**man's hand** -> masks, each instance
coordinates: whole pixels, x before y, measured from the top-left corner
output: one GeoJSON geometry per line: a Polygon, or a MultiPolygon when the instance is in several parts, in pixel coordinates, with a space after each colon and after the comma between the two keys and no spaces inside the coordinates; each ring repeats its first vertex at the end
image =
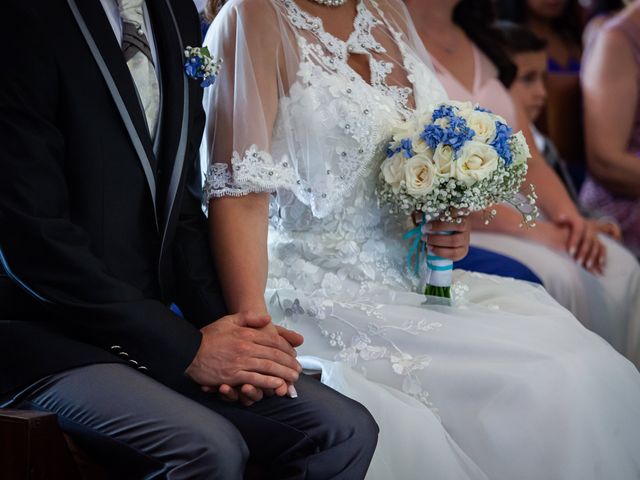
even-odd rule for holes
{"type": "MultiPolygon", "coordinates": [[[[226,384],[221,384],[217,391],[222,400],[230,402],[238,402],[247,407],[263,399],[265,396],[270,397],[276,395],[281,397],[290,393],[290,384],[285,384],[275,389],[261,389],[249,384],[245,384],[239,387],[232,387],[226,384]]],[[[265,330],[269,330],[273,329],[294,348],[301,346],[304,340],[301,335],[293,331],[280,326],[270,323],[262,328],[265,330]]],[[[204,392],[213,392],[215,389],[208,387],[203,387],[204,392]]]]}
{"type": "Polygon", "coordinates": [[[295,357],[295,350],[290,343],[278,334],[278,330],[272,325],[269,317],[246,314],[235,314],[223,318],[201,329],[203,336],[201,344],[196,356],[186,372],[194,381],[205,387],[215,387],[225,385],[233,387],[247,384],[262,390],[274,390],[280,391],[287,388],[287,382],[293,383],[297,380],[302,369],[295,357]]]}

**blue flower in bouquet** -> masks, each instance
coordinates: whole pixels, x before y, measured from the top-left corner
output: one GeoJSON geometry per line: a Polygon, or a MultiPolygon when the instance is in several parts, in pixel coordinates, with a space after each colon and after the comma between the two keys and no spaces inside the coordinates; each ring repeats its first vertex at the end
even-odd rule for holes
{"type": "Polygon", "coordinates": [[[451,146],[456,151],[460,149],[467,141],[472,140],[475,135],[474,130],[468,127],[466,120],[460,117],[456,116],[450,119],[448,127],[446,131],[447,136],[445,143],[451,146]]]}
{"type": "Polygon", "coordinates": [[[405,158],[411,158],[414,154],[413,149],[413,145],[411,139],[403,139],[400,144],[400,146],[399,151],[403,152],[405,158]]]}
{"type": "Polygon", "coordinates": [[[389,147],[387,149],[387,157],[391,157],[398,153],[402,152],[405,158],[410,158],[414,156],[413,145],[411,139],[404,139],[400,142],[399,146],[394,149],[389,147]]]}
{"type": "Polygon", "coordinates": [[[431,149],[435,150],[439,144],[443,143],[446,137],[445,129],[438,125],[428,124],[420,136],[427,144],[431,149]]]}
{"type": "Polygon", "coordinates": [[[443,104],[434,111],[432,115],[432,121],[434,122],[441,118],[451,118],[455,116],[454,106],[443,104]]]}
{"type": "Polygon", "coordinates": [[[207,47],[187,47],[185,51],[185,61],[184,68],[186,75],[190,78],[201,81],[200,86],[204,88],[212,85],[215,81],[221,67],[222,60],[213,60],[207,47]]]}
{"type": "Polygon", "coordinates": [[[457,152],[467,141],[472,139],[475,135],[474,129],[469,128],[465,119],[455,114],[456,108],[450,105],[442,105],[436,109],[432,115],[432,123],[426,126],[420,137],[434,150],[441,144],[449,145],[457,152]],[[442,122],[439,126],[435,121],[446,118],[446,122],[442,122]]]}
{"type": "Polygon", "coordinates": [[[495,139],[491,145],[493,146],[498,154],[504,161],[506,166],[510,166],[513,161],[513,155],[511,149],[510,143],[509,141],[513,132],[512,128],[503,122],[497,121],[496,124],[496,134],[495,139]]]}

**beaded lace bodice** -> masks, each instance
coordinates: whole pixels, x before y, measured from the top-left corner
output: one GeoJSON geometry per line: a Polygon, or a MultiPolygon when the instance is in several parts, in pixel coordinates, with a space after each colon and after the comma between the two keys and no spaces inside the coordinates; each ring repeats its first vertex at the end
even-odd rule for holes
{"type": "Polygon", "coordinates": [[[327,230],[327,225],[339,224],[341,229],[352,223],[359,229],[364,225],[374,229],[379,221],[379,214],[374,194],[376,169],[382,157],[392,126],[412,113],[413,106],[424,110],[431,104],[447,97],[429,67],[419,60],[408,45],[404,34],[395,28],[374,0],[358,1],[353,33],[346,42],[325,31],[322,20],[307,13],[292,0],[271,0],[278,10],[294,29],[300,59],[297,77],[290,87],[288,93],[280,97],[270,153],[252,145],[245,152],[234,151],[231,163],[214,163],[210,165],[205,186],[206,198],[245,194],[256,191],[277,192],[272,205],[272,228],[284,234],[311,230],[321,234],[327,230]],[[395,63],[374,55],[387,51],[372,33],[376,28],[383,29],[391,35],[402,57],[395,63]],[[370,84],[358,75],[348,64],[349,54],[363,54],[368,56],[371,74],[370,84]],[[412,88],[390,84],[386,81],[395,68],[403,68],[412,88]],[[294,160],[305,157],[306,161],[294,160]]]}

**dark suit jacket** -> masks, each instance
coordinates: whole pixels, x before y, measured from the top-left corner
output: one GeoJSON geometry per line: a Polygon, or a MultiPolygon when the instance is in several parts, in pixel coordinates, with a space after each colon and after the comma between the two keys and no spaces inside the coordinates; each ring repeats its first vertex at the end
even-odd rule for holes
{"type": "Polygon", "coordinates": [[[200,208],[200,177],[197,154],[204,122],[199,83],[184,76],[183,47],[201,45],[200,22],[191,0],[147,0],[158,55],[162,94],[161,126],[155,146],[148,134],[135,87],[117,41],[99,0],[4,0],[0,17],[0,268],[0,395],[52,373],[96,362],[124,361],[172,387],[185,381],[183,373],[199,347],[201,336],[198,328],[226,314],[209,252],[206,220],[200,208]],[[174,301],[190,321],[173,314],[167,306],[174,301]]]}

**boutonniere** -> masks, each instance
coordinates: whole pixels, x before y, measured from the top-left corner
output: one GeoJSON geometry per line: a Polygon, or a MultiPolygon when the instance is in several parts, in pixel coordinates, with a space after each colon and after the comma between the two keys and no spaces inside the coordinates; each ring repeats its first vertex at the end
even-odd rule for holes
{"type": "Polygon", "coordinates": [[[221,59],[214,61],[209,51],[208,47],[186,47],[185,54],[186,60],[184,66],[185,72],[187,76],[193,79],[201,81],[200,85],[204,88],[213,85],[220,70],[222,63],[221,59]]]}

